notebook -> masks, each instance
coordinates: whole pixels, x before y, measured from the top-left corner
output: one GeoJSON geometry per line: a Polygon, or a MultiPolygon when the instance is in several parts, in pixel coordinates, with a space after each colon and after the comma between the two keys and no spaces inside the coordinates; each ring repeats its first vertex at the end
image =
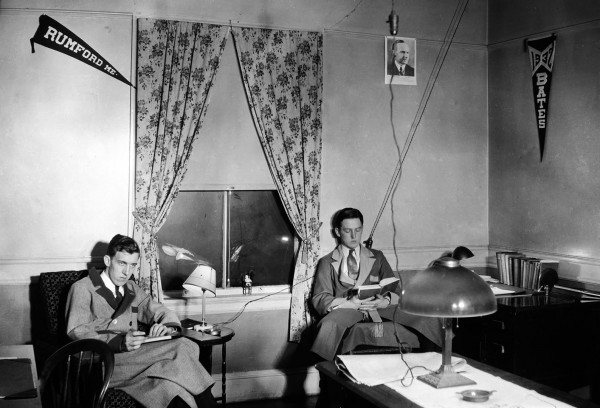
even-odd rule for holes
{"type": "Polygon", "coordinates": [[[0,358],[0,399],[36,398],[37,392],[32,373],[31,364],[31,359],[27,358],[0,358]]]}

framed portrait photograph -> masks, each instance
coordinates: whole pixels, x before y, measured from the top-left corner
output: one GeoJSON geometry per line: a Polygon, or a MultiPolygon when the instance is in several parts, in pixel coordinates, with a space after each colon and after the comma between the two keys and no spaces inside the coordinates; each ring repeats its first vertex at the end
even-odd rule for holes
{"type": "Polygon", "coordinates": [[[417,50],[415,38],[410,38],[390,36],[385,36],[385,84],[400,85],[417,85],[417,50]]]}

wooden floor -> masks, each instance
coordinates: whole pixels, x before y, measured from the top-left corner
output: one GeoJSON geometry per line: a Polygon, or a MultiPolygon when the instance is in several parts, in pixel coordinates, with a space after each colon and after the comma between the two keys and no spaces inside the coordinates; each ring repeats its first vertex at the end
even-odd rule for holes
{"type": "Polygon", "coordinates": [[[307,397],[292,399],[286,399],[264,400],[244,402],[239,402],[227,403],[227,408],[314,408],[317,401],[317,395],[312,397],[307,397]]]}

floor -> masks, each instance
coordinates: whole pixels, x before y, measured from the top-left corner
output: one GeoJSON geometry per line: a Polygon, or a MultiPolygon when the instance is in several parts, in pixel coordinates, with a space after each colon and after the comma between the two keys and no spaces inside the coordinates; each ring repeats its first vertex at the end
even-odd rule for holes
{"type": "Polygon", "coordinates": [[[243,402],[231,403],[227,403],[227,408],[314,408],[317,400],[317,395],[312,397],[304,397],[300,399],[286,399],[266,400],[243,402]]]}

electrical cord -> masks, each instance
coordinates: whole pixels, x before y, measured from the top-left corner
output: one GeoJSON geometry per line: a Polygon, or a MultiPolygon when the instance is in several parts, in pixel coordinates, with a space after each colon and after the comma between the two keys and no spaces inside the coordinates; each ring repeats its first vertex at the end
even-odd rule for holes
{"type": "MultiPolygon", "coordinates": [[[[389,86],[390,94],[390,120],[394,142],[399,155],[399,159],[390,183],[386,191],[383,203],[377,215],[371,232],[367,242],[372,243],[372,238],[379,222],[386,204],[390,197],[395,195],[402,172],[403,164],[416,132],[421,120],[442,66],[447,56],[449,48],[453,40],[469,0],[460,0],[454,13],[445,35],[444,42],[437,57],[428,80],[425,91],[403,147],[401,151],[396,135],[393,114],[393,104],[394,100],[393,83],[394,76],[392,76],[389,86]]],[[[403,346],[407,345],[410,351],[410,345],[401,341],[396,324],[396,316],[400,302],[395,307],[392,319],[394,323],[394,332],[398,345],[399,353],[403,362],[407,366],[407,371],[400,381],[405,388],[411,385],[414,379],[413,368],[423,368],[431,372],[434,371],[426,367],[420,366],[411,367],[404,358],[403,346]]],[[[399,261],[396,244],[396,240],[397,230],[395,220],[394,204],[393,199],[390,202],[390,206],[393,235],[393,247],[395,259],[396,271],[399,267],[399,261]]],[[[401,274],[399,272],[400,286],[403,289],[403,283],[401,274]]]]}
{"type": "MultiPolygon", "coordinates": [[[[390,197],[396,190],[402,171],[403,164],[423,115],[440,72],[456,33],[458,27],[468,4],[469,0],[459,0],[458,4],[446,32],[442,46],[439,51],[427,83],[416,114],[411,126],[403,147],[400,152],[400,156],[390,182],[387,189],[381,206],[374,222],[368,241],[372,242],[372,238],[385,208],[390,197]]],[[[392,133],[398,150],[398,145],[394,127],[392,107],[393,99],[393,92],[392,85],[394,76],[389,85],[391,94],[390,109],[390,118],[392,126],[392,133]]]]}
{"type": "Polygon", "coordinates": [[[309,277],[300,281],[293,285],[288,289],[287,287],[275,292],[270,293],[258,298],[250,300],[244,304],[240,310],[234,314],[232,318],[224,322],[218,322],[213,324],[221,326],[229,324],[233,322],[239,318],[245,310],[247,306],[251,303],[261,300],[274,295],[290,290],[296,286],[309,280],[313,279],[313,275],[309,277]]]}

